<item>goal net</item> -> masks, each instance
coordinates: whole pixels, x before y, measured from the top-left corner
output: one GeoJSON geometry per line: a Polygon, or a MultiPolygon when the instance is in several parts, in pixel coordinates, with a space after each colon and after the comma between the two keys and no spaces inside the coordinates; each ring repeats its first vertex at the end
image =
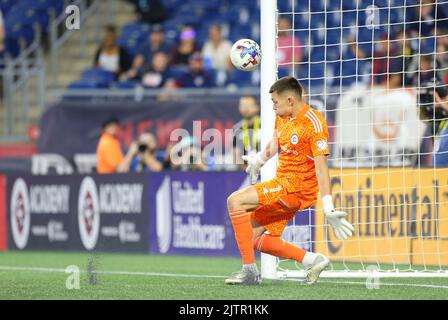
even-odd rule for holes
{"type": "MultiPolygon", "coordinates": [[[[315,208],[299,213],[286,229],[282,237],[306,249],[325,254],[332,260],[331,267],[323,273],[322,277],[365,277],[367,272],[375,271],[385,277],[416,276],[448,276],[448,171],[447,150],[443,150],[440,143],[447,135],[448,103],[447,91],[448,71],[448,1],[436,0],[273,0],[261,2],[261,42],[264,58],[271,50],[270,28],[276,29],[273,46],[276,54],[274,79],[289,75],[294,76],[300,80],[307,94],[308,103],[325,115],[329,126],[331,154],[329,158],[331,181],[334,205],[348,213],[348,219],[355,227],[355,233],[350,239],[342,242],[335,238],[332,228],[326,224],[320,201],[315,208]],[[275,25],[268,19],[275,14],[275,25]]],[[[302,265],[264,255],[262,259],[262,276],[268,278],[304,276],[302,265]]],[[[262,91],[262,125],[274,121],[268,99],[262,91]]],[[[262,71],[262,90],[273,80],[266,65],[262,71]]],[[[274,63],[264,59],[262,65],[274,63]]],[[[264,180],[270,174],[261,172],[264,180]]]]}

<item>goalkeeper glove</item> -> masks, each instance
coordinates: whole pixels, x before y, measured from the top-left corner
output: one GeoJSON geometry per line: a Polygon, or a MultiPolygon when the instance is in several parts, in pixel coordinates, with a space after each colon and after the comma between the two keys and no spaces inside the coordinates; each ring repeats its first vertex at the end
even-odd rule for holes
{"type": "Polygon", "coordinates": [[[251,184],[255,184],[258,178],[260,171],[261,167],[267,162],[262,159],[262,154],[260,151],[259,153],[251,155],[243,155],[242,158],[245,162],[246,160],[248,165],[247,164],[246,173],[250,174],[251,180],[251,184]]]}
{"type": "Polygon", "coordinates": [[[332,199],[331,195],[325,195],[322,199],[324,209],[324,213],[326,218],[328,222],[333,228],[337,239],[341,240],[345,240],[349,237],[353,235],[354,228],[345,218],[347,215],[347,213],[342,211],[336,211],[333,206],[332,199]]]}

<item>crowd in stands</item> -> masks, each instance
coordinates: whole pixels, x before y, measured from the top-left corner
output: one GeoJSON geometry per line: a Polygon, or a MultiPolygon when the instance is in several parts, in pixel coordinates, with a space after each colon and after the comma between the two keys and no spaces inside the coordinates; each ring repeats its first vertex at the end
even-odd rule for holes
{"type": "MultiPolygon", "coordinates": [[[[411,87],[444,86],[448,83],[448,8],[432,0],[408,1],[405,9],[401,0],[391,0],[389,6],[378,1],[379,18],[369,25],[365,10],[357,11],[358,7],[365,7],[371,2],[362,0],[342,3],[319,1],[299,1],[295,8],[296,14],[280,14],[278,20],[277,57],[278,77],[294,74],[303,83],[305,88],[333,85],[338,88],[358,82],[391,88],[411,87]]],[[[245,85],[258,85],[257,81],[250,78],[254,73],[237,72],[231,65],[229,55],[232,42],[244,36],[260,41],[248,26],[260,24],[250,9],[246,11],[250,18],[245,17],[243,8],[251,8],[248,1],[238,0],[228,7],[224,19],[213,19],[212,13],[208,24],[204,23],[205,19],[182,19],[181,16],[195,13],[199,7],[207,8],[206,2],[198,1],[196,7],[185,4],[175,8],[162,8],[171,1],[134,1],[140,20],[124,27],[120,36],[105,36],[103,47],[112,38],[116,39],[115,54],[120,55],[114,61],[118,86],[131,87],[138,84],[146,88],[205,88],[225,86],[230,84],[245,85]],[[122,49],[128,50],[129,62],[121,64],[122,49]],[[150,18],[146,13],[149,6],[159,13],[150,18]],[[177,25],[169,23],[177,18],[177,25]],[[129,65],[126,70],[121,65],[129,65]]],[[[213,161],[202,158],[199,145],[191,137],[183,154],[185,159],[202,159],[192,170],[205,170],[213,166],[213,161]]],[[[253,132],[259,124],[251,111],[251,119],[243,119],[238,125],[242,135],[247,134],[247,127],[253,132]]],[[[168,158],[159,157],[163,168],[185,170],[185,165],[174,165],[168,158]]],[[[435,90],[437,104],[446,107],[448,98],[435,90]]],[[[243,118],[246,107],[241,106],[252,103],[253,98],[245,97],[240,104],[243,118]]],[[[280,12],[291,12],[287,4],[279,2],[280,12]]],[[[244,147],[252,140],[249,136],[240,137],[244,147]]],[[[218,3],[212,1],[207,5],[219,7],[218,3]]],[[[427,136],[436,136],[435,131],[427,136]]]]}
{"type": "Polygon", "coordinates": [[[115,80],[119,83],[127,83],[133,85],[139,84],[146,88],[156,89],[170,86],[186,88],[207,88],[217,86],[218,74],[225,75],[232,70],[229,54],[232,42],[223,38],[221,24],[210,25],[209,38],[201,48],[197,42],[195,29],[190,25],[183,26],[179,34],[179,40],[177,44],[170,43],[166,39],[165,32],[160,24],[152,26],[147,42],[142,45],[133,58],[124,48],[118,44],[115,26],[107,26],[103,42],[100,46],[95,57],[94,67],[114,73],[115,80]]]}
{"type": "MultiPolygon", "coordinates": [[[[280,14],[278,21],[277,56],[278,76],[294,75],[304,83],[305,87],[346,86],[359,82],[395,87],[416,85],[414,77],[419,72],[421,57],[429,56],[436,62],[434,67],[441,82],[448,82],[447,68],[448,64],[448,9],[432,0],[421,0],[421,6],[408,0],[408,8],[400,7],[399,0],[394,0],[389,9],[380,7],[378,25],[368,26],[364,10],[355,15],[349,1],[342,7],[343,11],[337,14],[340,4],[332,1],[327,8],[321,8],[323,1],[297,3],[296,14],[280,14]]],[[[232,2],[200,1],[189,3],[179,3],[175,0],[168,1],[152,0],[127,0],[134,3],[140,20],[127,24],[118,34],[113,27],[107,27],[100,55],[96,57],[94,66],[115,73],[116,88],[132,88],[138,85],[148,88],[201,88],[235,86],[259,86],[259,69],[254,72],[241,72],[232,67],[229,57],[232,42],[244,37],[252,38],[259,42],[259,9],[253,10],[251,1],[241,0],[232,2]],[[104,49],[114,42],[115,49],[104,49]],[[226,13],[215,13],[219,9],[226,13]]],[[[286,4],[279,3],[280,11],[289,12],[286,4]]]]}
{"type": "MultiPolygon", "coordinates": [[[[277,52],[278,76],[294,75],[308,87],[337,86],[348,86],[357,81],[376,84],[388,82],[390,86],[413,85],[412,75],[418,72],[421,56],[430,55],[436,62],[433,67],[439,71],[440,81],[448,82],[446,70],[448,63],[448,6],[443,2],[432,0],[374,0],[377,9],[375,19],[369,19],[367,7],[373,3],[369,0],[318,1],[279,1],[277,52]],[[398,80],[397,73],[404,75],[398,80]]],[[[150,88],[253,86],[259,86],[259,69],[254,72],[241,72],[232,67],[229,61],[229,51],[232,43],[241,38],[251,38],[260,42],[260,1],[246,0],[197,0],[193,1],[171,0],[125,0],[135,5],[136,21],[130,22],[119,30],[112,26],[107,27],[92,66],[97,72],[90,71],[82,74],[80,81],[70,84],[70,88],[132,88],[139,85],[150,88]]],[[[48,35],[50,16],[60,14],[64,8],[64,0],[0,0],[0,56],[4,52],[13,57],[18,55],[22,44],[29,45],[35,37],[36,25],[43,36],[48,35]]]]}
{"type": "Polygon", "coordinates": [[[0,10],[0,57],[2,57],[4,53],[5,49],[5,36],[4,21],[2,12],[0,10]]]}

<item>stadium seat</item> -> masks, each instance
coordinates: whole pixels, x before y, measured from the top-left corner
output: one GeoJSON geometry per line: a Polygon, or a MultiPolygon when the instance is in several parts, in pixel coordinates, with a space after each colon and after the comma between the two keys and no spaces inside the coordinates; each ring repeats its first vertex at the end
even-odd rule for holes
{"type": "Polygon", "coordinates": [[[16,57],[20,50],[20,42],[23,41],[26,46],[32,43],[34,37],[34,33],[33,29],[28,27],[20,22],[15,22],[9,20],[5,22],[6,39],[5,39],[7,51],[9,53],[14,57],[16,57]]]}
{"type": "Polygon", "coordinates": [[[326,49],[327,47],[323,45],[319,46],[313,46],[311,52],[309,59],[311,62],[315,62],[324,61],[326,56],[326,49]]]}
{"type": "Polygon", "coordinates": [[[252,82],[253,82],[252,78],[253,72],[249,72],[241,71],[235,69],[228,73],[226,86],[233,85],[234,85],[238,87],[245,87],[253,85],[252,82]]]}
{"type": "Polygon", "coordinates": [[[109,83],[113,82],[116,76],[115,73],[98,68],[90,68],[83,71],[81,77],[82,80],[89,80],[101,82],[105,82],[109,83]]]}
{"type": "Polygon", "coordinates": [[[436,41],[437,41],[435,37],[427,37],[429,38],[421,39],[420,40],[420,53],[423,54],[428,54],[435,53],[436,49],[436,41]]]}
{"type": "Polygon", "coordinates": [[[188,72],[188,68],[184,66],[174,66],[170,68],[170,71],[172,78],[177,79],[181,77],[181,76],[187,72],[188,72]]]}
{"type": "Polygon", "coordinates": [[[184,0],[164,0],[164,5],[168,10],[172,11],[179,7],[183,1],[184,0]]]}
{"type": "Polygon", "coordinates": [[[16,4],[16,0],[0,0],[0,10],[2,11],[3,17],[7,16],[8,13],[12,7],[16,4]]]}
{"type": "Polygon", "coordinates": [[[326,46],[326,61],[337,61],[340,55],[341,46],[339,42],[339,40],[337,44],[329,45],[326,46]]]}
{"type": "Polygon", "coordinates": [[[123,47],[126,51],[131,57],[132,60],[140,51],[141,45],[141,43],[134,39],[129,39],[127,40],[119,40],[118,42],[119,46],[123,47]]]}
{"type": "Polygon", "coordinates": [[[69,84],[68,89],[104,89],[109,88],[109,85],[107,83],[101,82],[92,81],[86,80],[78,80],[69,84]]]}
{"type": "Polygon", "coordinates": [[[118,89],[133,89],[138,85],[138,81],[132,80],[126,80],[124,81],[120,81],[115,83],[114,87],[118,89]]]}
{"type": "Polygon", "coordinates": [[[325,82],[325,64],[323,61],[319,63],[311,63],[310,66],[310,83],[311,87],[316,87],[323,86],[325,82]]]}
{"type": "Polygon", "coordinates": [[[326,35],[326,43],[327,45],[338,44],[344,39],[344,35],[342,33],[341,35],[342,29],[340,28],[334,28],[336,29],[331,29],[327,30],[326,35]]]}
{"type": "Polygon", "coordinates": [[[341,86],[348,86],[355,82],[356,80],[357,63],[356,63],[355,59],[347,59],[338,64],[336,64],[335,74],[335,78],[333,82],[333,84],[337,86],[341,84],[343,85],[341,86]]]}
{"type": "Polygon", "coordinates": [[[6,37],[5,40],[5,50],[8,55],[13,58],[16,58],[20,53],[20,45],[16,38],[6,37]]]}

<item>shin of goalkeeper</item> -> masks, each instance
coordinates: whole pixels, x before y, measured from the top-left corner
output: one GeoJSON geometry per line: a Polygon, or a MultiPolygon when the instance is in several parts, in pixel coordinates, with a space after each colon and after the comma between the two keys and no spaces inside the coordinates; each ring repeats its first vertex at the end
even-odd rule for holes
{"type": "MultiPolygon", "coordinates": [[[[320,193],[321,194],[324,214],[328,223],[333,227],[335,235],[337,239],[344,240],[353,235],[354,227],[346,219],[347,213],[342,211],[335,210],[332,199],[330,183],[329,168],[328,170],[327,156],[318,155],[314,157],[316,175],[318,180],[320,193]]],[[[268,143],[266,148],[261,152],[251,155],[246,155],[242,156],[242,159],[247,162],[246,172],[250,175],[251,183],[256,184],[262,166],[278,152],[278,145],[274,139],[268,143]]]]}

